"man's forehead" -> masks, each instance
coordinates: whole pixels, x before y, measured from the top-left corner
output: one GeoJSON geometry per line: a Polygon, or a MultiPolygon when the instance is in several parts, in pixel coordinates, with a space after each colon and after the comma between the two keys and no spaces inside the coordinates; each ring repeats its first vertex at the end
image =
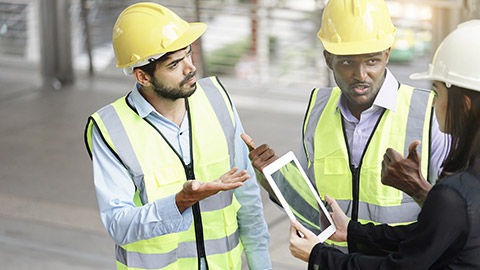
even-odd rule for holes
{"type": "Polygon", "coordinates": [[[346,59],[353,58],[368,58],[382,56],[385,51],[379,51],[381,52],[370,53],[354,55],[333,55],[336,56],[338,58],[346,59]]]}

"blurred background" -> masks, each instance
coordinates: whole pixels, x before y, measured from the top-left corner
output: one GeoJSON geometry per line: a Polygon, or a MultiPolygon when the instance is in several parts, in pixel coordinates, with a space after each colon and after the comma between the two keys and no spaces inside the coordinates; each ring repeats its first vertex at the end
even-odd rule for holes
{"type": "MultiPolygon", "coordinates": [[[[111,41],[112,28],[117,17],[125,7],[138,1],[114,0],[29,0],[0,1],[0,269],[115,269],[113,242],[106,233],[101,223],[93,185],[91,164],[84,146],[83,132],[88,116],[104,105],[129,92],[135,81],[116,68],[111,41]]],[[[268,143],[279,155],[300,149],[301,128],[310,92],[315,87],[334,86],[333,78],[324,61],[322,44],[316,35],[320,26],[325,0],[165,0],[156,2],[167,6],[187,21],[202,21],[208,24],[207,32],[194,45],[194,60],[201,76],[217,75],[231,95],[241,117],[245,130],[253,137],[257,144],[268,143]]],[[[409,81],[408,75],[414,72],[425,71],[435,49],[441,40],[461,22],[480,17],[480,0],[386,0],[397,31],[395,43],[392,48],[388,67],[401,82],[428,89],[431,83],[409,81]]],[[[268,200],[266,193],[262,191],[265,215],[271,235],[270,251],[274,269],[306,269],[306,264],[292,257],[288,249],[289,223],[286,215],[268,200]]]]}

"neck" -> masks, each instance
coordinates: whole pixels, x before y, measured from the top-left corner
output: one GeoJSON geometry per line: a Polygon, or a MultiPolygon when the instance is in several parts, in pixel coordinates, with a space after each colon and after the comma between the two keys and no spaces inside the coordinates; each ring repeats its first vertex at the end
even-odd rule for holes
{"type": "Polygon", "coordinates": [[[144,91],[139,91],[142,95],[155,109],[159,113],[166,118],[174,123],[175,123],[179,128],[183,120],[186,112],[185,98],[181,98],[176,100],[171,100],[159,97],[153,93],[148,92],[144,91]]]}
{"type": "Polygon", "coordinates": [[[349,109],[353,116],[360,120],[362,112],[366,110],[372,106],[373,102],[372,102],[368,104],[364,104],[360,105],[356,104],[352,104],[347,101],[347,105],[349,109]]]}

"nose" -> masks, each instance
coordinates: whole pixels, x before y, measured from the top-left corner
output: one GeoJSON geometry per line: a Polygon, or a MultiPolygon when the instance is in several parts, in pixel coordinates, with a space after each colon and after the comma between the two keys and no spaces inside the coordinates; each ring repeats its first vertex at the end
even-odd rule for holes
{"type": "Polygon", "coordinates": [[[367,70],[364,64],[360,64],[355,68],[354,75],[354,79],[359,80],[357,81],[364,82],[367,78],[367,70]]]}
{"type": "Polygon", "coordinates": [[[191,56],[187,56],[189,57],[185,57],[184,62],[185,63],[184,68],[184,75],[190,74],[191,73],[197,70],[194,64],[191,56]]]}

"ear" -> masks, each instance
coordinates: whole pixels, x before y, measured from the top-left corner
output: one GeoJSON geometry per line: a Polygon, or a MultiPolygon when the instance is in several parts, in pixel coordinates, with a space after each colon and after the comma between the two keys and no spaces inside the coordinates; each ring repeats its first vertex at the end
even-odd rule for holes
{"type": "Polygon", "coordinates": [[[326,63],[328,67],[332,70],[333,70],[332,65],[332,54],[331,54],[325,50],[323,52],[326,63]]]}
{"type": "Polygon", "coordinates": [[[391,47],[386,50],[385,51],[385,62],[388,63],[389,59],[389,55],[391,50],[391,47]]]}
{"type": "Polygon", "coordinates": [[[137,82],[143,86],[148,87],[151,85],[150,80],[151,79],[149,74],[146,73],[142,70],[138,68],[136,69],[135,69],[133,74],[137,82]]]}

